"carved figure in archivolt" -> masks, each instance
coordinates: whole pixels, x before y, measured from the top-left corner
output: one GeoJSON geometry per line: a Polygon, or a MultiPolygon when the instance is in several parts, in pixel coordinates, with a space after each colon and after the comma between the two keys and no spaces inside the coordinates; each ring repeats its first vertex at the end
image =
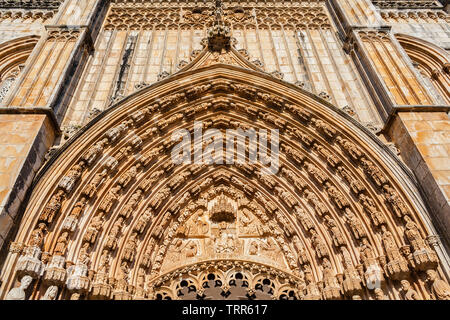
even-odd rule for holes
{"type": "Polygon", "coordinates": [[[75,184],[79,178],[80,178],[83,171],[84,165],[84,161],[82,161],[78,164],[77,164],[72,168],[70,170],[66,176],[62,178],[58,186],[63,189],[67,192],[71,192],[75,184]]]}
{"type": "Polygon", "coordinates": [[[102,217],[97,215],[93,219],[89,225],[85,234],[82,241],[87,242],[93,244],[96,242],[97,236],[102,227],[103,223],[104,222],[102,217]]]}
{"type": "Polygon", "coordinates": [[[450,287],[448,283],[443,280],[439,279],[436,271],[431,269],[426,271],[427,279],[430,284],[431,290],[432,293],[435,299],[442,300],[450,300],[450,287]]]}
{"type": "Polygon", "coordinates": [[[142,234],[147,226],[150,225],[153,219],[153,212],[151,208],[147,208],[144,212],[139,218],[136,225],[135,225],[134,229],[137,233],[142,234]]]}
{"type": "Polygon", "coordinates": [[[129,261],[134,261],[135,255],[136,255],[136,251],[138,244],[137,234],[136,233],[132,233],[132,234],[128,240],[125,245],[123,259],[129,261]]]}
{"type": "Polygon", "coordinates": [[[84,197],[82,197],[74,206],[69,216],[76,220],[77,219],[79,219],[86,205],[86,198],[84,197]]]}
{"type": "Polygon", "coordinates": [[[302,265],[310,263],[310,262],[305,249],[298,236],[296,234],[293,238],[293,243],[295,250],[295,251],[297,254],[299,264],[302,265]]]}
{"type": "Polygon", "coordinates": [[[47,228],[45,224],[44,223],[40,223],[36,229],[31,233],[31,237],[29,241],[29,245],[32,246],[37,247],[41,247],[41,244],[42,246],[45,235],[46,230],[47,232],[47,228]]]}
{"type": "Polygon", "coordinates": [[[107,174],[107,170],[105,169],[101,172],[96,174],[89,184],[88,185],[83,191],[83,195],[84,194],[88,197],[93,197],[96,193],[98,189],[98,188],[104,179],[107,174]]]}
{"type": "Polygon", "coordinates": [[[65,231],[58,237],[57,242],[57,243],[54,250],[54,254],[57,255],[63,256],[65,254],[67,247],[69,239],[69,233],[66,231],[65,231]]]}
{"type": "Polygon", "coordinates": [[[328,251],[327,251],[325,242],[323,241],[315,229],[311,229],[310,231],[311,235],[311,242],[316,252],[317,256],[317,257],[322,258],[328,256],[328,251]]]}
{"type": "Polygon", "coordinates": [[[61,208],[62,201],[65,194],[66,193],[62,190],[58,190],[58,192],[50,199],[49,203],[45,206],[41,215],[40,216],[39,220],[51,224],[56,215],[58,214],[61,208]]]}
{"type": "Polygon", "coordinates": [[[402,280],[401,282],[401,286],[403,294],[405,300],[420,300],[420,298],[416,291],[415,291],[411,285],[408,280],[402,280]]]}
{"type": "Polygon", "coordinates": [[[111,189],[101,203],[100,202],[99,210],[104,212],[105,214],[109,213],[109,212],[114,204],[118,199],[121,188],[120,186],[116,186],[111,189]]]}

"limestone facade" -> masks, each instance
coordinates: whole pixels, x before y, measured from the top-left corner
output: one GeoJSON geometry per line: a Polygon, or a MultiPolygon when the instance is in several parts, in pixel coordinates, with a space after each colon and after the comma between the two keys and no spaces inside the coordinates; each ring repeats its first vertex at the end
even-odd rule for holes
{"type": "MultiPolygon", "coordinates": [[[[450,299],[450,165],[450,125],[448,113],[450,107],[449,12],[438,0],[197,1],[107,0],[0,1],[0,299],[113,299],[117,300],[142,299],[395,299],[450,299]],[[258,129],[279,130],[279,167],[275,175],[264,175],[261,163],[228,164],[174,164],[172,134],[180,129],[191,134],[200,120],[203,132],[258,129]]],[[[244,158],[251,150],[237,150],[244,158]]],[[[209,146],[206,138],[200,145],[209,146]]]]}

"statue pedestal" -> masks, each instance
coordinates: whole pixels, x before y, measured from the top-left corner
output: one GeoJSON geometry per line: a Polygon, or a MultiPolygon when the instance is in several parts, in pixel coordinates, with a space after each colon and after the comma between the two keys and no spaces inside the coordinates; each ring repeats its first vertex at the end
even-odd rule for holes
{"type": "Polygon", "coordinates": [[[83,264],[79,264],[69,267],[67,271],[68,275],[66,283],[68,290],[72,291],[83,292],[87,292],[89,289],[90,281],[88,277],[88,267],[83,264]]]}
{"type": "Polygon", "coordinates": [[[113,293],[114,300],[132,300],[133,294],[135,290],[134,291],[134,286],[130,285],[126,285],[125,284],[121,285],[118,285],[118,287],[113,293]]]}
{"type": "Polygon", "coordinates": [[[386,264],[385,269],[386,273],[389,275],[391,279],[396,280],[401,280],[407,278],[410,272],[409,267],[408,269],[408,264],[405,260],[401,259],[403,260],[395,260],[390,262],[386,264]]]}
{"type": "Polygon", "coordinates": [[[348,296],[351,297],[355,295],[361,295],[362,291],[363,291],[361,283],[361,279],[358,273],[355,269],[346,269],[344,272],[344,279],[342,285],[344,293],[348,296]]]}
{"type": "Polygon", "coordinates": [[[67,273],[64,267],[65,263],[65,257],[56,255],[52,257],[51,261],[47,267],[46,270],[45,275],[43,280],[48,283],[51,284],[55,285],[60,286],[64,284],[66,279],[67,273]]]}
{"type": "Polygon", "coordinates": [[[71,233],[73,233],[77,227],[78,219],[72,216],[68,216],[64,221],[62,226],[62,230],[65,230],[71,233]]]}
{"type": "Polygon", "coordinates": [[[136,287],[136,292],[133,298],[133,300],[147,300],[146,297],[146,292],[144,288],[142,288],[138,287],[137,289],[136,287]]]}
{"type": "Polygon", "coordinates": [[[41,249],[38,247],[33,246],[26,248],[23,256],[19,257],[16,269],[20,274],[29,275],[33,278],[37,278],[41,276],[44,270],[44,266],[41,260],[40,261],[41,249]]]}
{"type": "Polygon", "coordinates": [[[111,291],[112,287],[109,283],[108,275],[105,273],[97,273],[94,278],[94,280],[92,286],[92,292],[91,296],[96,299],[103,299],[107,300],[110,299],[111,295],[111,291]]]}
{"type": "Polygon", "coordinates": [[[414,251],[412,254],[412,259],[414,266],[415,270],[425,271],[429,269],[435,269],[437,266],[439,261],[437,255],[434,251],[430,249],[425,248],[423,249],[414,251]]]}

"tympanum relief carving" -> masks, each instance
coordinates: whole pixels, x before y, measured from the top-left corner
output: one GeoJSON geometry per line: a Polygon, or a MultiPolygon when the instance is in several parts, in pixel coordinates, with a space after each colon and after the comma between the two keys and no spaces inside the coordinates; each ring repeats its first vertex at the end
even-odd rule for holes
{"type": "Polygon", "coordinates": [[[239,259],[265,263],[289,270],[289,267],[285,260],[284,255],[272,232],[251,210],[244,206],[240,206],[240,202],[222,193],[211,199],[204,201],[204,206],[200,205],[190,212],[190,217],[178,229],[168,249],[162,264],[161,271],[163,273],[176,267],[180,267],[180,258],[184,265],[202,261],[218,259],[239,259]]]}

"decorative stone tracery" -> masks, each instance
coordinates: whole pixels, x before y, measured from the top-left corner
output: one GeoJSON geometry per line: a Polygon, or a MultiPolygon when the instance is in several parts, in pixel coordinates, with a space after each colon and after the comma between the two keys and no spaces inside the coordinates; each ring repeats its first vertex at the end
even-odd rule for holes
{"type": "Polygon", "coordinates": [[[423,221],[420,201],[413,199],[405,181],[413,184],[397,159],[349,117],[345,117],[319,98],[263,72],[233,48],[220,41],[206,48],[178,73],[119,102],[82,133],[83,141],[75,139],[61,150],[64,157],[54,156],[31,198],[25,218],[31,223],[22,226],[7,261],[17,271],[5,281],[11,289],[18,274],[44,280],[36,289],[36,297],[53,298],[51,286],[68,289],[64,298],[82,299],[163,299],[223,297],[295,299],[348,299],[357,296],[367,299],[388,295],[391,299],[400,297],[395,283],[401,280],[405,299],[413,298],[446,297],[446,280],[441,279],[438,253],[426,240],[431,231],[423,221]],[[279,129],[281,140],[280,168],[275,176],[263,176],[260,164],[244,164],[235,166],[196,164],[175,165],[170,158],[174,143],[170,136],[176,129],[186,129],[192,134],[194,120],[203,122],[203,129],[252,128],[279,129]],[[432,290],[418,282],[414,292],[405,284],[424,272],[429,276],[432,290]]]}

